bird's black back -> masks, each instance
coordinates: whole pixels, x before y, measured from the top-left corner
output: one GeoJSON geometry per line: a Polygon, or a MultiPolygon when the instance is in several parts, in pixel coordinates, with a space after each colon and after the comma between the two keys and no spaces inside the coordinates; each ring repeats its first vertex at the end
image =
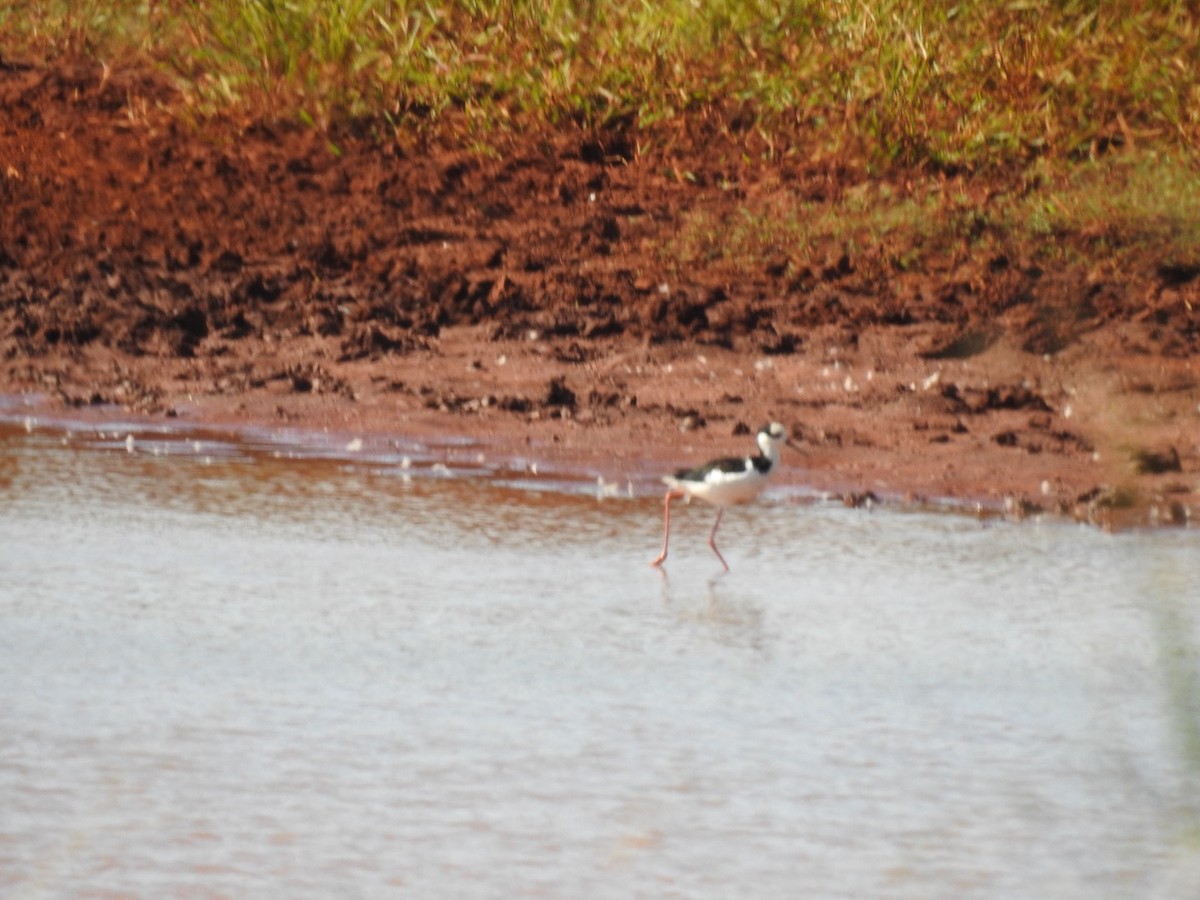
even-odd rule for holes
{"type": "Polygon", "coordinates": [[[706,476],[709,472],[716,471],[727,473],[734,473],[745,472],[751,466],[760,473],[765,474],[770,471],[772,464],[771,460],[767,457],[759,455],[752,457],[729,457],[717,459],[695,468],[678,470],[675,474],[675,478],[682,481],[704,481],[706,476]]]}

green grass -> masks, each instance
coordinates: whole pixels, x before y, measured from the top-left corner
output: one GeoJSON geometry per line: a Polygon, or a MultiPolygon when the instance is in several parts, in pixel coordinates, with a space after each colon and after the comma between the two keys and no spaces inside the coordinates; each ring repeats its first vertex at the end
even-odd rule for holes
{"type": "Polygon", "coordinates": [[[1136,153],[1076,167],[1065,177],[1062,187],[1049,194],[1044,215],[1047,232],[1077,234],[1096,243],[1156,251],[1167,261],[1177,263],[1200,260],[1200,172],[1177,156],[1157,153],[1136,153]]]}
{"type": "Polygon", "coordinates": [[[1031,246],[1045,262],[1079,263],[1103,258],[1111,270],[1122,270],[1144,256],[1164,263],[1193,264],[1200,260],[1200,174],[1188,158],[1154,151],[1130,151],[1056,167],[1041,159],[1011,179],[989,179],[980,187],[969,178],[906,178],[901,186],[888,179],[869,179],[830,200],[808,201],[799,191],[782,187],[740,207],[736,213],[717,216],[700,205],[685,215],[680,229],[662,248],[663,262],[685,268],[695,265],[738,265],[741,260],[787,259],[793,269],[819,269],[845,252],[857,258],[865,253],[889,269],[919,269],[929,257],[1024,256],[1031,246]]]}
{"type": "Polygon", "coordinates": [[[586,128],[633,128],[640,151],[651,153],[694,135],[716,136],[720,150],[806,166],[836,165],[873,176],[832,199],[813,202],[784,188],[718,221],[699,207],[663,251],[681,265],[786,258],[795,266],[826,264],[831,255],[871,253],[896,270],[919,266],[934,253],[1041,254],[1066,263],[1105,257],[1111,267],[1139,251],[1187,264],[1200,260],[1200,19],[1185,0],[1006,0],[929,0],[527,0],[218,0],[206,4],[181,0],[20,0],[0,8],[0,55],[40,58],[81,55],[119,66],[153,65],[174,78],[182,91],[181,115],[300,120],[332,133],[351,125],[382,138],[439,129],[479,153],[496,153],[507,133],[574,123],[586,128]]]}
{"type": "Polygon", "coordinates": [[[142,58],[172,72],[202,112],[241,107],[254,115],[300,116],[323,127],[362,117],[403,126],[459,113],[486,131],[569,119],[598,127],[614,120],[633,121],[646,132],[687,115],[708,115],[732,131],[754,130],[778,153],[853,154],[878,165],[921,166],[944,170],[1025,164],[1033,157],[1088,157],[1114,144],[1166,146],[1193,155],[1200,144],[1200,20],[1185,0],[1132,0],[1121,5],[1090,0],[960,0],[913,4],[902,0],[517,0],[340,0],[220,0],[210,3],[139,0],[28,0],[0,9],[0,40],[5,52],[82,53],[113,62],[142,58]]]}

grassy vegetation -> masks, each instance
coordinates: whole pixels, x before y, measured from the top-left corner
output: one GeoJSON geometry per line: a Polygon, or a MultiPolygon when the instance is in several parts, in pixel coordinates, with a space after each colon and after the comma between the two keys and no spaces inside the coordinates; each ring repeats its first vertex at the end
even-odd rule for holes
{"type": "Polygon", "coordinates": [[[828,255],[879,247],[894,268],[916,267],[933,252],[1009,253],[1014,240],[1048,255],[1107,258],[1113,267],[1136,252],[1195,263],[1200,253],[1200,16],[1186,0],[1006,0],[932,0],[915,4],[900,0],[464,0],[18,0],[0,8],[0,55],[85,55],[115,66],[153,65],[173,75],[184,93],[183,115],[233,114],[302,120],[325,130],[366,121],[380,134],[447,128],[483,150],[507,132],[569,121],[593,128],[632,127],[643,150],[667,143],[699,121],[730,136],[729,146],[775,158],[831,161],[904,177],[876,179],[819,204],[781,190],[729,220],[715,221],[700,208],[665,249],[679,265],[785,256],[795,264],[822,265],[828,255]],[[971,172],[991,175],[972,188],[971,172]]]}
{"type": "Polygon", "coordinates": [[[1039,156],[1089,156],[1116,143],[1166,145],[1191,155],[1200,144],[1200,18],[1186,0],[1133,0],[1120,4],[1088,0],[936,0],[915,4],[897,0],[513,0],[218,0],[207,4],[180,0],[21,0],[0,10],[0,48],[49,53],[86,53],[114,63],[141,57],[175,72],[191,99],[205,110],[241,105],[258,114],[300,115],[324,126],[349,117],[424,121],[456,109],[485,129],[572,118],[593,125],[632,120],[645,130],[688,113],[716,116],[730,128],[757,130],[777,152],[855,153],[873,162],[948,168],[1009,165],[1039,156]]]}
{"type": "Polygon", "coordinates": [[[973,185],[971,179],[911,178],[903,190],[890,180],[868,180],[834,198],[813,202],[796,189],[780,188],[743,205],[735,214],[716,217],[701,205],[685,215],[682,226],[663,249],[663,261],[685,269],[694,264],[738,264],[738,260],[787,259],[792,267],[818,270],[845,252],[856,258],[869,248],[887,255],[878,261],[888,269],[919,269],[931,257],[1024,255],[1031,246],[1041,263],[1071,264],[1103,259],[1113,275],[1141,256],[1169,264],[1191,264],[1200,259],[1200,173],[1189,158],[1158,151],[1133,150],[1095,160],[1074,161],[1064,166],[1040,159],[1012,177],[973,185]]]}

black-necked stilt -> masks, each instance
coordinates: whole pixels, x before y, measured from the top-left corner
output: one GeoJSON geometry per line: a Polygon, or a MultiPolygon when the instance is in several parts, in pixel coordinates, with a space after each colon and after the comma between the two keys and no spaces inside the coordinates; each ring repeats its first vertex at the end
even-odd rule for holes
{"type": "Polygon", "coordinates": [[[696,468],[680,470],[673,476],[666,476],[663,480],[669,487],[665,497],[664,540],[661,554],[652,562],[651,566],[660,566],[667,557],[670,525],[670,508],[672,499],[696,497],[718,507],[717,516],[708,540],[709,545],[728,572],[730,568],[715,544],[715,537],[724,507],[749,503],[758,497],[778,465],[781,447],[786,443],[794,447],[783,425],[773,422],[759,429],[756,436],[760,451],[758,455],[740,458],[723,458],[714,460],[696,468]]]}

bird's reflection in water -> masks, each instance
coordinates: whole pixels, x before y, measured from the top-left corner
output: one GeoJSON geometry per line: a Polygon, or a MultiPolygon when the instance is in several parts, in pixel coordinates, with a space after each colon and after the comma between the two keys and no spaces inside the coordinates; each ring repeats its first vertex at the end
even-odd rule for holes
{"type": "Polygon", "coordinates": [[[758,653],[767,654],[770,642],[766,624],[766,615],[762,606],[727,580],[727,572],[721,571],[700,583],[692,581],[677,584],[663,571],[660,594],[663,610],[669,613],[671,621],[679,625],[701,628],[709,637],[726,646],[752,649],[758,653]]]}

